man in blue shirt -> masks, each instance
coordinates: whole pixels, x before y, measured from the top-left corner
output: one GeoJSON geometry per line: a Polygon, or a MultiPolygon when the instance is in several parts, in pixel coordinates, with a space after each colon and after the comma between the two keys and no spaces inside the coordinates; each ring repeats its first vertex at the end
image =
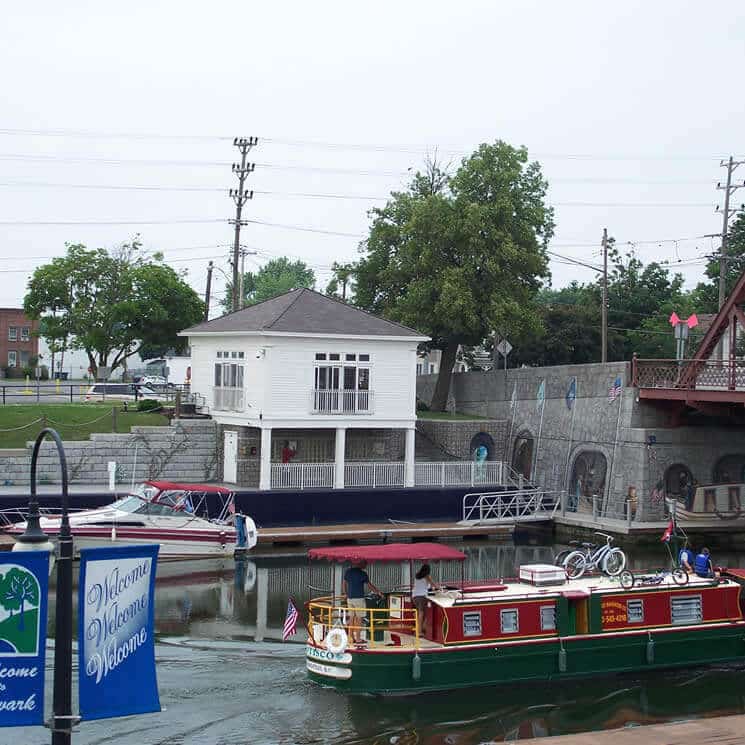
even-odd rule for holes
{"type": "Polygon", "coordinates": [[[349,630],[352,643],[360,642],[359,632],[361,625],[362,615],[358,610],[366,608],[365,597],[365,584],[369,586],[377,594],[382,594],[378,588],[371,582],[365,569],[366,561],[356,561],[345,573],[343,579],[343,591],[347,598],[347,605],[350,609],[349,616],[349,630]]]}
{"type": "Polygon", "coordinates": [[[678,563],[680,567],[684,569],[688,574],[692,574],[694,570],[695,556],[693,552],[689,547],[687,540],[680,551],[678,557],[678,563]]]}
{"type": "Polygon", "coordinates": [[[719,576],[714,570],[712,561],[710,557],[710,553],[708,548],[704,547],[695,559],[694,569],[697,576],[705,578],[713,578],[719,576]]]}

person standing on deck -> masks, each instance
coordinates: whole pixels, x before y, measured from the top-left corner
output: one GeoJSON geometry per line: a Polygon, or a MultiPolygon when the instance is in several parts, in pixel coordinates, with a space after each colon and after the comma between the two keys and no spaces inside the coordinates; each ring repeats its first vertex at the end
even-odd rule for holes
{"type": "Polygon", "coordinates": [[[377,595],[383,595],[380,591],[371,581],[365,569],[367,563],[363,560],[358,560],[345,572],[343,580],[343,591],[347,598],[347,605],[349,609],[349,630],[352,643],[357,643],[361,642],[359,634],[363,612],[366,606],[365,599],[365,584],[369,586],[377,595]]]}
{"type": "Polygon", "coordinates": [[[416,574],[412,589],[412,600],[417,612],[420,626],[420,635],[426,636],[426,612],[428,591],[431,587],[434,591],[437,589],[433,581],[430,576],[430,565],[425,563],[421,567],[416,574]]]}

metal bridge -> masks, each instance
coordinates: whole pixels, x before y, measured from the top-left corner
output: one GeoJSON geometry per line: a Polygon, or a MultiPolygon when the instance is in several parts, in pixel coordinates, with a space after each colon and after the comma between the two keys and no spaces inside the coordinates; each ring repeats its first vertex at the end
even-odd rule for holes
{"type": "Polygon", "coordinates": [[[472,493],[466,494],[463,499],[462,524],[476,525],[481,524],[504,524],[552,520],[561,503],[561,492],[549,492],[539,488],[531,488],[508,491],[472,493]]]}

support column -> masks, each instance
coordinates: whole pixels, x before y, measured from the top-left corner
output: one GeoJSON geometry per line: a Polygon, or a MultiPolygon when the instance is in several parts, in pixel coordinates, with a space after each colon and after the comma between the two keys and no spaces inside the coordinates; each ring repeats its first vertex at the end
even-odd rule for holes
{"type": "Polygon", "coordinates": [[[272,428],[261,428],[260,462],[259,489],[266,490],[271,489],[271,440],[272,428]]]}
{"type": "Polygon", "coordinates": [[[405,470],[404,487],[415,487],[415,428],[407,428],[405,439],[405,470]]]}
{"type": "Polygon", "coordinates": [[[345,461],[345,442],[346,428],[337,428],[335,439],[335,466],[334,489],[343,489],[345,486],[344,469],[345,461]]]}
{"type": "Polygon", "coordinates": [[[267,631],[268,611],[268,568],[260,568],[257,572],[257,594],[256,623],[254,641],[259,642],[264,640],[267,631]]]}

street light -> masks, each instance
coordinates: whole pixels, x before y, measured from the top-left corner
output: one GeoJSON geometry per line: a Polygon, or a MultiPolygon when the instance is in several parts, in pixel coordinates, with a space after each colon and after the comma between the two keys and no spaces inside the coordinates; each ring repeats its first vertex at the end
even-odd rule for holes
{"type": "Polygon", "coordinates": [[[55,632],[54,675],[52,733],[52,745],[70,745],[72,726],[80,720],[72,714],[72,598],[73,594],[72,577],[73,544],[68,514],[69,508],[68,475],[65,452],[61,439],[54,429],[44,428],[36,438],[31,458],[29,510],[25,532],[18,537],[14,550],[48,550],[53,558],[53,547],[45,533],[40,529],[38,500],[36,490],[36,473],[38,456],[42,442],[48,436],[53,440],[56,446],[60,463],[62,492],[62,512],[58,538],[55,632]]]}

